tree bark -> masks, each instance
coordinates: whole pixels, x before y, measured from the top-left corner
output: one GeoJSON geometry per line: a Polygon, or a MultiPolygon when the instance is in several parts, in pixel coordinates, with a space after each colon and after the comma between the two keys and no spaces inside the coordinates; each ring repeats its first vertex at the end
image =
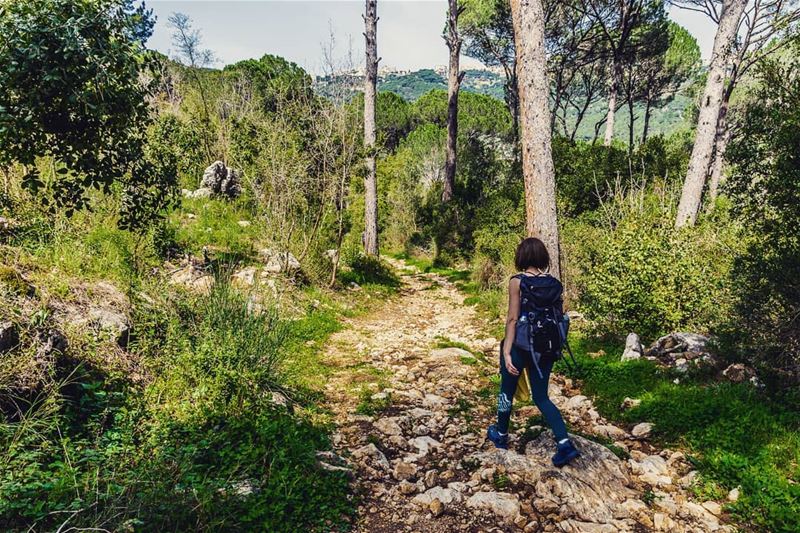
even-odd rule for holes
{"type": "Polygon", "coordinates": [[[713,159],[710,170],[709,185],[709,206],[712,206],[718,195],[719,185],[721,181],[724,160],[724,156],[730,136],[728,130],[727,117],[729,106],[730,91],[726,91],[721,105],[715,133],[713,159]]]}
{"type": "Polygon", "coordinates": [[[519,131],[520,119],[520,112],[519,89],[517,73],[516,60],[511,71],[511,75],[506,79],[505,95],[508,108],[512,118],[512,130],[511,141],[513,148],[513,155],[515,166],[520,161],[520,150],[519,145],[520,135],[519,131]]]}
{"type": "Polygon", "coordinates": [[[375,144],[376,140],[376,123],[375,119],[376,97],[377,69],[379,59],[377,55],[377,0],[366,0],[365,26],[366,52],[364,97],[364,144],[366,152],[365,201],[365,222],[364,247],[366,255],[377,256],[379,252],[378,243],[377,201],[376,164],[375,144]]]}
{"type": "Polygon", "coordinates": [[[608,107],[606,121],[606,126],[604,138],[604,146],[611,146],[614,135],[615,115],[622,74],[622,69],[621,62],[616,56],[613,60],[612,73],[612,80],[608,98],[608,107]]]}
{"type": "Polygon", "coordinates": [[[721,106],[727,67],[732,46],[736,38],[738,25],[748,0],[725,0],[723,4],[718,27],[715,38],[706,86],[701,101],[695,140],[677,212],[676,227],[694,225],[700,207],[703,191],[714,146],[715,134],[721,106]]]}
{"type": "Polygon", "coordinates": [[[448,102],[447,145],[444,186],[442,194],[442,202],[448,202],[453,197],[456,171],[458,120],[458,101],[460,85],[464,75],[459,69],[459,60],[462,41],[458,33],[458,18],[462,9],[458,5],[458,0],[449,0],[448,17],[448,33],[445,39],[449,49],[448,90],[448,102]]]}
{"type": "Polygon", "coordinates": [[[634,149],[635,117],[634,104],[632,96],[628,100],[629,126],[629,133],[628,152],[630,156],[634,149]]]}
{"type": "Polygon", "coordinates": [[[643,118],[643,129],[642,133],[641,142],[643,145],[647,140],[649,129],[649,123],[651,114],[652,102],[650,98],[647,98],[645,105],[645,110],[643,118]]]}
{"type": "Polygon", "coordinates": [[[511,78],[506,81],[505,95],[508,108],[512,118],[512,140],[515,146],[519,139],[519,99],[518,82],[516,74],[516,66],[514,66],[514,73],[511,78]]]}
{"type": "Polygon", "coordinates": [[[552,259],[551,272],[558,277],[560,273],[560,255],[556,205],[554,168],[552,156],[549,103],[549,90],[544,35],[544,13],[542,0],[510,0],[514,29],[517,71],[519,83],[522,159],[522,165],[525,189],[526,227],[528,235],[539,237],[546,245],[552,259]]]}
{"type": "Polygon", "coordinates": [[[724,162],[724,156],[730,136],[727,117],[733,91],[736,86],[740,72],[742,52],[732,62],[729,80],[723,91],[722,99],[716,126],[714,144],[714,151],[709,170],[709,207],[712,207],[718,195],[719,185],[721,181],[724,162]]]}

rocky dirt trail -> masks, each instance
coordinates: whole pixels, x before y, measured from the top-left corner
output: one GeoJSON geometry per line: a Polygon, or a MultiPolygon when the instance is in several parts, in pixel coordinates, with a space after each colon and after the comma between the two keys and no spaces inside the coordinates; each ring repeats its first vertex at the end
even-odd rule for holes
{"type": "Polygon", "coordinates": [[[332,337],[325,359],[335,370],[325,388],[337,421],[334,443],[338,453],[349,462],[360,503],[355,530],[364,532],[539,531],[589,532],[660,531],[734,531],[723,523],[719,503],[694,501],[688,489],[695,475],[682,453],[656,449],[647,441],[648,425],[639,425],[629,431],[605,421],[569,379],[556,375],[551,383],[551,397],[562,410],[571,431],[587,435],[574,437],[584,456],[561,470],[550,464],[553,447],[551,434],[539,426],[526,427],[528,418],[539,414],[533,405],[515,409],[513,425],[516,429],[508,451],[496,450],[483,436],[494,415],[494,390],[490,377],[496,373],[497,340],[485,336],[488,327],[464,301],[456,287],[440,275],[411,272],[403,263],[393,262],[402,274],[403,288],[371,314],[350,320],[347,328],[332,337]],[[468,346],[469,351],[451,345],[458,343],[468,346]]]}

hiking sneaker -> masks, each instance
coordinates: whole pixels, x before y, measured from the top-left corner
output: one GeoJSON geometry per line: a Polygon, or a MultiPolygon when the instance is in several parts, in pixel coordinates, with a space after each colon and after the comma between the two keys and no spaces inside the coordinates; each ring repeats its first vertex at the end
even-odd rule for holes
{"type": "Polygon", "coordinates": [[[557,467],[562,467],[570,462],[580,456],[580,452],[569,439],[566,442],[557,444],[557,452],[552,458],[553,465],[557,467]]]}
{"type": "Polygon", "coordinates": [[[498,429],[496,424],[491,424],[487,430],[487,438],[494,444],[496,448],[503,449],[508,449],[508,435],[501,435],[498,429]]]}

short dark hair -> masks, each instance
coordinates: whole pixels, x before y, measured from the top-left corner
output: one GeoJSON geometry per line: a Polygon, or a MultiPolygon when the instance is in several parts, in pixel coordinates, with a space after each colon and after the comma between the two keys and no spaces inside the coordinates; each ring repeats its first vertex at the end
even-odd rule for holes
{"type": "Polygon", "coordinates": [[[529,237],[522,240],[516,249],[515,258],[515,266],[520,271],[524,271],[529,268],[533,267],[543,271],[549,269],[550,265],[550,257],[547,249],[545,245],[540,239],[533,237],[529,237]]]}

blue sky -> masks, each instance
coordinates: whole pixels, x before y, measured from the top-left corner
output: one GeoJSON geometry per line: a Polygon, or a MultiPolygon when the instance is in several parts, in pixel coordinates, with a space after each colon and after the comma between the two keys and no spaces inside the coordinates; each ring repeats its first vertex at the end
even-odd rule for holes
{"type": "MultiPolygon", "coordinates": [[[[282,56],[313,73],[321,73],[324,69],[322,47],[329,42],[332,29],[336,42],[335,54],[341,61],[352,48],[355,62],[361,62],[363,53],[363,1],[347,1],[337,0],[315,1],[292,0],[276,1],[253,0],[249,1],[151,0],[146,3],[157,15],[157,25],[147,46],[172,56],[171,31],[167,26],[167,17],[173,12],[179,11],[189,15],[202,34],[204,47],[212,50],[219,59],[218,66],[249,58],[256,58],[268,53],[282,56]]],[[[381,66],[413,70],[447,64],[447,48],[441,36],[447,5],[445,0],[410,1],[406,0],[379,0],[378,46],[381,66]]],[[[685,27],[698,39],[704,59],[709,58],[715,29],[714,25],[698,13],[671,9],[670,16],[685,27]]],[[[481,65],[469,57],[461,60],[465,68],[481,65]]]]}

